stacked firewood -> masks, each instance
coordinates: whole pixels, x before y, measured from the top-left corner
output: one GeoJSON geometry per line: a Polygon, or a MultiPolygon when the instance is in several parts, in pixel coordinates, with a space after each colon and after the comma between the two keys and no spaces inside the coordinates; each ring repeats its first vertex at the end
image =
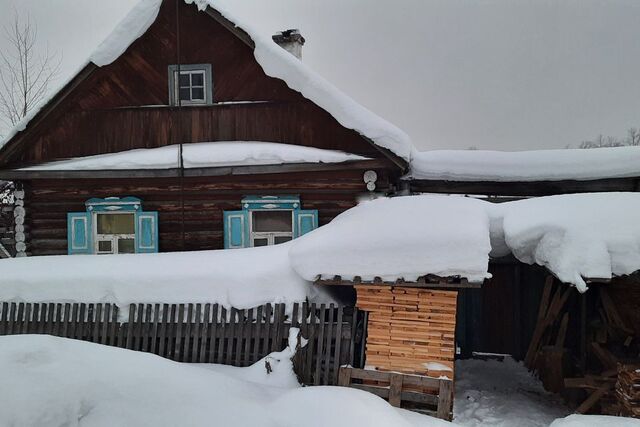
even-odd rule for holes
{"type": "Polygon", "coordinates": [[[640,365],[621,365],[619,366],[618,377],[615,390],[620,410],[619,415],[631,417],[640,418],[640,365]]]}
{"type": "Polygon", "coordinates": [[[572,293],[578,295],[573,289],[563,284],[554,285],[554,279],[550,276],[546,282],[538,314],[538,321],[525,360],[525,365],[538,373],[546,389],[553,392],[561,392],[565,389],[578,389],[583,390],[584,399],[577,402],[576,413],[592,412],[599,408],[600,413],[620,416],[622,407],[633,407],[633,403],[637,403],[637,396],[632,393],[621,394],[618,390],[630,390],[629,385],[635,374],[624,371],[624,381],[619,376],[618,370],[620,364],[630,359],[637,360],[637,333],[626,325],[607,289],[607,285],[593,286],[598,298],[596,308],[597,316],[590,319],[583,318],[584,333],[581,348],[584,352],[576,359],[582,359],[582,377],[572,377],[571,356],[565,343],[570,313],[566,308],[572,293]],[[631,400],[620,401],[621,396],[631,396],[631,400]]]}
{"type": "Polygon", "coordinates": [[[437,377],[444,376],[453,378],[455,347],[455,333],[457,298],[457,291],[446,291],[404,287],[357,285],[357,307],[368,312],[368,325],[366,351],[367,365],[383,370],[437,377]]]}

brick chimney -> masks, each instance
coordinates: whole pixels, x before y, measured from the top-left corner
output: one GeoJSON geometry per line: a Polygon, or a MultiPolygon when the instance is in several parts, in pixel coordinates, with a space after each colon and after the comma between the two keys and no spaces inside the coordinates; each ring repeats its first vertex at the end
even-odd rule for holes
{"type": "Polygon", "coordinates": [[[273,41],[300,60],[302,60],[302,48],[305,43],[305,40],[298,29],[290,29],[283,31],[279,32],[272,36],[273,41]]]}

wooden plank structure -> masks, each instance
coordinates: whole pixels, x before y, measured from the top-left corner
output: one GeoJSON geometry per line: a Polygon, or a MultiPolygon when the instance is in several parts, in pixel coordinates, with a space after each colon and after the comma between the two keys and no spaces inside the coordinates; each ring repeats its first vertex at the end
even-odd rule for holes
{"type": "Polygon", "coordinates": [[[354,286],[357,294],[357,307],[366,312],[367,326],[365,360],[365,369],[342,368],[339,384],[369,391],[388,400],[393,405],[428,413],[444,419],[451,419],[452,410],[457,302],[457,289],[481,287],[479,283],[469,283],[466,279],[458,277],[444,278],[426,274],[415,281],[396,280],[390,281],[377,277],[368,282],[357,276],[350,280],[343,280],[339,275],[331,279],[318,278],[316,285],[343,285],[354,286]]]}
{"type": "Polygon", "coordinates": [[[307,346],[299,350],[294,358],[294,368],[302,383],[308,385],[336,385],[340,365],[353,364],[355,350],[353,345],[359,311],[350,307],[295,303],[288,311],[285,304],[265,305],[249,309],[226,308],[217,304],[130,304],[127,319],[123,321],[120,308],[114,304],[8,303],[0,303],[0,335],[33,334],[45,334],[87,341],[139,351],[149,352],[176,361],[192,363],[214,363],[248,367],[270,353],[286,347],[290,327],[297,327],[308,342],[307,346]]]}
{"type": "Polygon", "coordinates": [[[372,370],[358,369],[350,367],[341,367],[338,385],[367,391],[388,400],[391,405],[400,407],[402,402],[419,405],[420,412],[443,419],[451,420],[452,416],[451,412],[453,392],[453,381],[449,379],[437,378],[431,378],[423,376],[402,374],[394,372],[384,372],[372,370]]]}

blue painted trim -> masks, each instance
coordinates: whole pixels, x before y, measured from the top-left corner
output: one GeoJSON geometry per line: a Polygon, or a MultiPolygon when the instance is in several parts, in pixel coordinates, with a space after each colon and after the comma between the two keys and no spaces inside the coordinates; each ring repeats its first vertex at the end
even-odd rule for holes
{"type": "Polygon", "coordinates": [[[70,255],[81,254],[90,254],[94,253],[93,242],[93,236],[92,217],[91,213],[85,212],[75,212],[67,214],[67,231],[68,253],[70,255]]]}
{"type": "Polygon", "coordinates": [[[299,210],[301,205],[299,196],[287,195],[283,195],[279,196],[247,196],[242,199],[242,206],[243,210],[269,210],[273,209],[280,210],[299,210]]]}
{"type": "Polygon", "coordinates": [[[85,204],[88,212],[112,212],[116,211],[123,212],[121,211],[136,212],[141,210],[141,200],[136,197],[127,196],[122,198],[117,197],[99,198],[92,198],[86,201],[85,204]]]}
{"type": "Polygon", "coordinates": [[[158,253],[158,212],[138,212],[136,215],[136,253],[158,253]]]}

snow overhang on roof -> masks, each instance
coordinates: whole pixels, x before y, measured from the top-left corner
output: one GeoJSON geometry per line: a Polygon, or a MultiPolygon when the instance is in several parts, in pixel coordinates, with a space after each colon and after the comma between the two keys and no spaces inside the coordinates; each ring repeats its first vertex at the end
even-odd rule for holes
{"type": "Polygon", "coordinates": [[[410,164],[410,173],[404,178],[411,180],[433,180],[467,182],[479,181],[488,182],[525,182],[570,180],[583,181],[614,178],[640,177],[640,146],[588,149],[563,149],[511,152],[474,150],[440,150],[415,153],[410,164]]]}
{"type": "MultiPolygon", "coordinates": [[[[214,9],[232,24],[250,36],[254,44],[254,56],[267,75],[283,80],[290,88],[297,91],[333,116],[343,126],[356,131],[376,145],[409,162],[415,149],[410,138],[406,133],[375,114],[352,99],[276,44],[270,37],[261,35],[259,31],[245,24],[215,0],[183,0],[188,4],[195,4],[201,12],[209,7],[214,9]]],[[[118,24],[114,30],[98,47],[78,71],[51,93],[5,136],[0,143],[0,150],[20,132],[25,130],[29,123],[56,94],[76,77],[82,69],[91,64],[101,67],[113,63],[138,38],[144,34],[156,19],[163,0],[140,0],[126,17],[118,24]]]]}
{"type": "Polygon", "coordinates": [[[328,150],[289,144],[255,141],[219,141],[183,144],[181,153],[179,145],[171,145],[157,148],[128,150],[121,152],[82,157],[40,164],[19,169],[21,171],[90,171],[113,170],[154,170],[179,168],[181,164],[186,169],[243,166],[297,164],[313,164],[322,163],[327,164],[369,160],[365,157],[334,150],[328,150]],[[179,161],[182,154],[182,162],[179,161]]]}

